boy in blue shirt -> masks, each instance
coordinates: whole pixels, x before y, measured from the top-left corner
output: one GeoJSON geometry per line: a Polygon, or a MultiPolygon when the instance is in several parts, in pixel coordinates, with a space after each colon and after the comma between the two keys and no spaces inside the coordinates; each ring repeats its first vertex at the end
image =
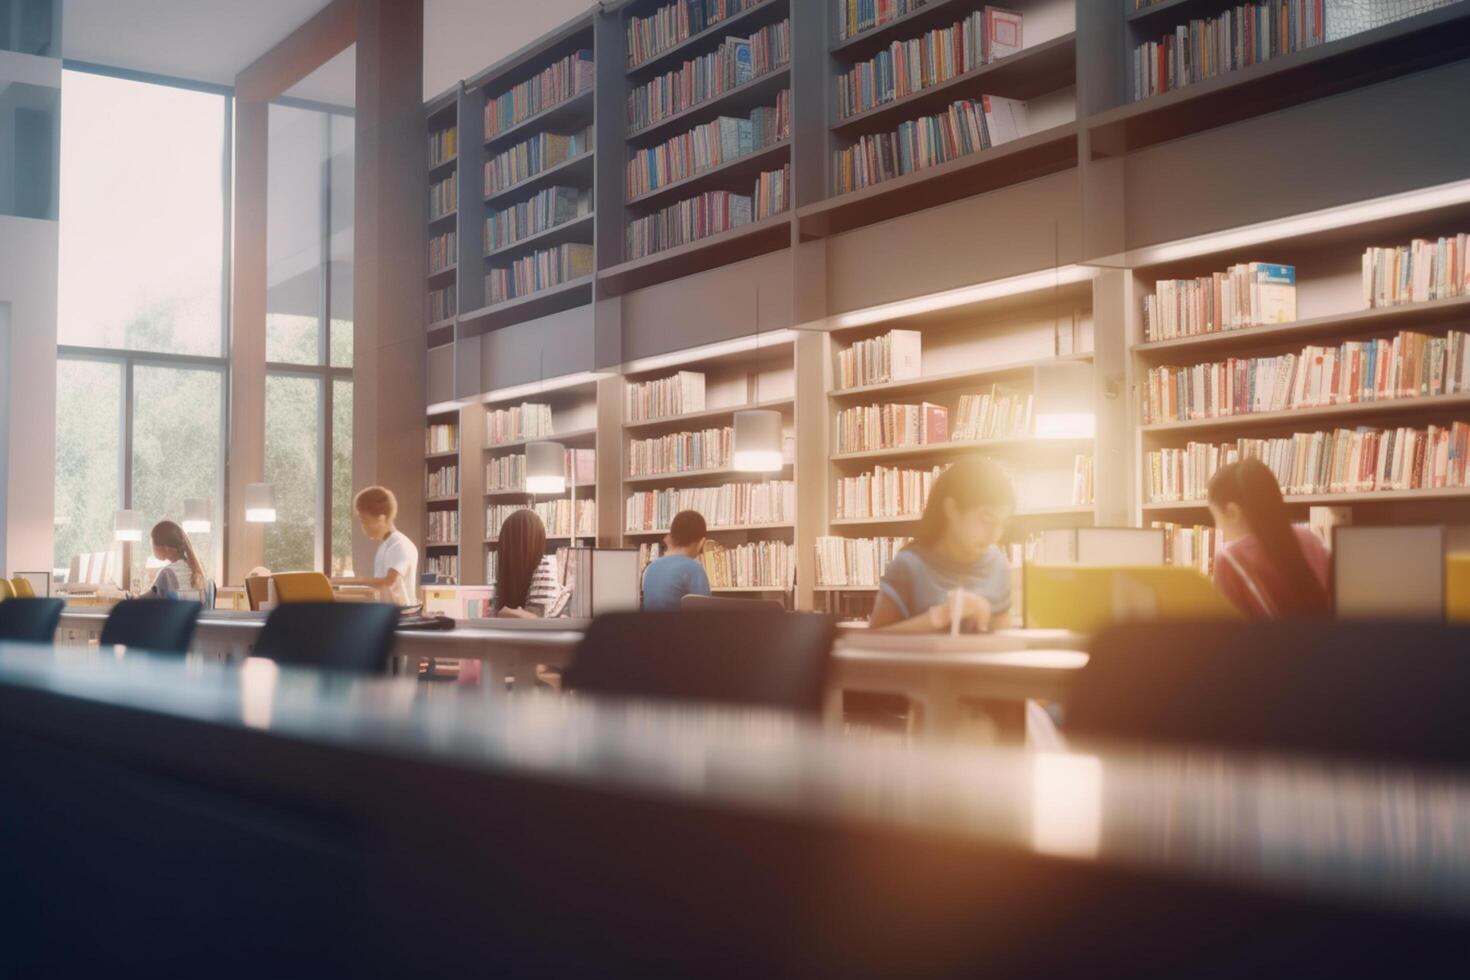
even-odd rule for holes
{"type": "Polygon", "coordinates": [[[704,569],[698,558],[703,548],[706,534],[706,522],[699,512],[685,510],[676,515],[664,540],[665,554],[648,565],[643,577],[643,610],[648,611],[677,611],[685,595],[710,595],[710,586],[704,569]]]}

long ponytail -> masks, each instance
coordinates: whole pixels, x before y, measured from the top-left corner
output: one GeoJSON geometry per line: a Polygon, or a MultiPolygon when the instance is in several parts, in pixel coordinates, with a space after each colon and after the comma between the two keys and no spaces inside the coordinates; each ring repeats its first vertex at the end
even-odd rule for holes
{"type": "Polygon", "coordinates": [[[1285,593],[1274,597],[1283,616],[1311,616],[1328,614],[1329,601],[1325,590],[1309,564],[1294,530],[1278,483],[1272,471],[1258,459],[1248,458],[1219,468],[1208,486],[1208,501],[1219,508],[1234,502],[1240,509],[1245,522],[1285,584],[1285,593]]]}
{"type": "Polygon", "coordinates": [[[204,590],[206,578],[203,567],[186,532],[175,522],[164,520],[155,524],[150,533],[151,540],[154,545],[173,549],[184,559],[190,570],[192,579],[191,587],[195,590],[204,590]]]}

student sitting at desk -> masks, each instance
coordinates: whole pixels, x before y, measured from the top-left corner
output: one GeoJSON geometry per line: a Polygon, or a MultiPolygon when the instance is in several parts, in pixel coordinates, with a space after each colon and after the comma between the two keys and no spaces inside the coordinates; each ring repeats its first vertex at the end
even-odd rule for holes
{"type": "Polygon", "coordinates": [[[545,555],[546,533],[542,519],[533,510],[523,509],[510,514],[500,528],[495,556],[495,591],[492,606],[496,617],[530,619],[555,617],[563,614],[570,595],[562,589],[557,576],[555,558],[545,555]]]}
{"type": "Polygon", "coordinates": [[[149,535],[155,559],[168,563],[159,572],[145,596],[149,598],[196,599],[204,603],[206,608],[213,608],[213,591],[195,551],[186,533],[177,523],[165,520],[154,525],[149,535]]]}
{"type": "Polygon", "coordinates": [[[419,559],[418,551],[409,538],[395,527],[398,506],[395,495],[385,487],[375,486],[359,491],[353,503],[362,530],[371,539],[380,542],[374,558],[373,577],[337,577],[330,580],[334,586],[347,585],[365,586],[376,590],[383,601],[403,606],[417,605],[416,591],[419,559]]]}
{"type": "Polygon", "coordinates": [[[1215,559],[1214,580],[1218,589],[1234,605],[1248,615],[1261,618],[1327,615],[1329,611],[1328,588],[1330,558],[1326,548],[1308,527],[1291,524],[1277,479],[1269,468],[1259,460],[1250,458],[1221,467],[1211,480],[1207,493],[1208,505],[1224,543],[1215,559]]]}
{"type": "Polygon", "coordinates": [[[889,563],[882,578],[869,626],[903,632],[926,632],[950,630],[956,590],[960,592],[959,614],[964,624],[980,630],[1009,626],[1011,579],[1008,560],[997,544],[1015,507],[1015,493],[1009,478],[998,464],[981,456],[958,460],[935,481],[912,542],[889,563]]]}
{"type": "Polygon", "coordinates": [[[698,511],[686,510],[675,515],[665,540],[665,553],[647,565],[643,578],[643,610],[648,611],[678,611],[681,607],[681,601],[685,595],[709,596],[711,592],[706,572],[698,557],[703,550],[707,529],[705,519],[698,511]]]}

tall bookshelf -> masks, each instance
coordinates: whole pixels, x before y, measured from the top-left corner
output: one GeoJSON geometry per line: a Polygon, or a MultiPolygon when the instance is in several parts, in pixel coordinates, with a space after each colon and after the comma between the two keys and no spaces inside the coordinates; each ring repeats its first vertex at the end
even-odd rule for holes
{"type": "Polygon", "coordinates": [[[437,573],[444,582],[459,584],[462,574],[460,493],[462,489],[464,434],[458,409],[429,414],[427,421],[430,436],[425,445],[426,460],[424,497],[426,512],[423,566],[423,573],[437,573]],[[452,439],[435,438],[441,432],[452,432],[452,439]],[[456,526],[446,530],[443,526],[447,522],[456,526]]]}
{"type": "MultiPolygon", "coordinates": [[[[625,371],[621,484],[623,507],[622,539],[625,548],[658,545],[669,529],[665,527],[629,527],[626,504],[632,495],[722,486],[726,484],[759,484],[771,481],[794,481],[799,489],[796,450],[796,374],[794,343],[791,339],[730,352],[691,352],[686,359],[660,359],[657,365],[625,371]],[[713,466],[693,465],[681,470],[642,468],[634,472],[634,443],[697,432],[716,433],[733,425],[736,412],[747,409],[771,410],[782,414],[785,464],[780,472],[755,474],[738,471],[728,464],[713,466]],[[633,421],[626,401],[639,385],[676,376],[681,371],[704,377],[704,408],[633,421]]],[[[732,549],[762,541],[788,543],[794,564],[798,539],[796,514],[791,512],[774,521],[718,524],[707,514],[712,549],[732,549]]],[[[715,585],[715,594],[765,596],[795,605],[795,588],[781,583],[733,584],[715,585]]]]}
{"type": "Polygon", "coordinates": [[[429,140],[427,206],[428,237],[431,243],[426,286],[425,328],[429,349],[453,343],[458,310],[459,290],[458,254],[461,177],[460,132],[457,93],[451,93],[430,103],[426,111],[429,140]],[[431,248],[437,240],[443,254],[436,254],[431,248]],[[445,209],[446,197],[453,196],[453,204],[445,209]]]}

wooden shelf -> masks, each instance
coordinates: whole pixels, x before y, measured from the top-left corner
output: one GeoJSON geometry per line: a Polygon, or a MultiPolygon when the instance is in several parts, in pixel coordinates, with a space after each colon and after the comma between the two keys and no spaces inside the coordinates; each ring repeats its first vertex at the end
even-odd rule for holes
{"type": "Polygon", "coordinates": [[[1379,331],[1394,332],[1470,315],[1470,295],[1439,300],[1388,307],[1367,309],[1294,321],[1290,323],[1266,325],[1137,344],[1132,349],[1135,354],[1154,359],[1180,352],[1200,351],[1207,353],[1271,346],[1322,337],[1357,337],[1379,331]]]}
{"type": "Polygon", "coordinates": [[[593,276],[587,275],[562,284],[464,314],[459,317],[460,324],[471,325],[479,333],[590,303],[592,298],[593,276]]]}
{"type": "Polygon", "coordinates": [[[1092,446],[1093,439],[1045,439],[1029,438],[935,443],[867,451],[832,454],[829,458],[833,462],[844,462],[898,458],[951,455],[973,452],[995,452],[1023,450],[1061,452],[1092,446]]]}
{"type": "MultiPolygon", "coordinates": [[[[763,15],[769,15],[771,11],[784,9],[785,0],[763,0],[753,6],[730,16],[636,64],[629,65],[626,70],[627,76],[636,76],[656,66],[684,61],[684,53],[710,39],[729,35],[733,29],[752,22],[763,15]]],[[[753,33],[753,27],[744,34],[753,33]]],[[[774,18],[771,22],[776,22],[781,18],[774,18]]]]}
{"type": "Polygon", "coordinates": [[[652,141],[652,137],[677,127],[688,128],[722,115],[746,115],[759,105],[773,104],[778,92],[789,85],[791,65],[787,64],[690,107],[668,116],[640,129],[628,129],[627,141],[642,143],[652,141]]]}
{"type": "MultiPolygon", "coordinates": [[[[526,133],[534,128],[536,132],[547,131],[564,121],[577,120],[584,116],[591,122],[594,106],[595,86],[558,103],[498,133],[485,135],[484,143],[487,147],[511,141],[511,137],[526,133]]],[[[487,158],[497,154],[488,152],[487,158]]]]}
{"type": "Polygon", "coordinates": [[[458,155],[449,158],[436,164],[430,164],[427,172],[431,175],[453,167],[458,161],[458,155]]]}
{"type": "MultiPolygon", "coordinates": [[[[732,533],[754,531],[794,529],[794,523],[788,522],[778,523],[718,526],[712,525],[706,528],[707,534],[732,533]]],[[[669,528],[652,530],[638,530],[624,529],[623,534],[627,537],[660,537],[669,534],[669,528]]]]}
{"type": "MultiPolygon", "coordinates": [[[[1050,508],[1020,510],[1011,516],[1013,520],[1062,516],[1075,516],[1092,515],[1096,512],[1094,505],[1072,505],[1050,508]]],[[[903,517],[840,518],[829,521],[830,527],[894,526],[916,524],[921,519],[918,515],[903,517]]]]}
{"type": "Polygon", "coordinates": [[[798,209],[797,215],[802,235],[820,237],[848,230],[1075,167],[1078,160],[1078,124],[1069,122],[928,168],[830,198],[798,209]]]}
{"type": "Polygon", "coordinates": [[[839,118],[830,126],[834,132],[845,135],[878,129],[891,129],[906,120],[937,113],[962,96],[961,89],[1007,98],[1029,100],[1072,84],[1075,80],[1076,36],[1073,32],[1025,48],[1021,51],[930,86],[849,116],[839,118]]]}
{"type": "Polygon", "coordinates": [[[590,213],[584,216],[560,223],[501,247],[492,249],[485,254],[485,259],[493,259],[524,251],[536,246],[552,246],[568,242],[577,241],[584,230],[590,236],[595,220],[595,213],[590,213]]]}
{"type": "MultiPolygon", "coordinates": [[[[596,533],[586,534],[569,535],[563,534],[546,534],[546,542],[561,541],[595,541],[596,533]]],[[[486,537],[483,543],[488,546],[498,544],[498,537],[486,537]]]]}
{"type": "MultiPolygon", "coordinates": [[[[755,473],[727,468],[718,468],[639,476],[623,476],[623,483],[628,486],[644,486],[656,484],[695,481],[718,477],[736,477],[746,481],[754,479],[775,479],[779,478],[777,473],[755,473]]],[[[779,473],[783,474],[794,465],[787,461],[779,473]]]]}
{"type": "Polygon", "coordinates": [[[829,585],[815,585],[813,591],[820,592],[877,592],[879,588],[875,585],[873,586],[855,585],[851,586],[829,585]]]}
{"type": "Polygon", "coordinates": [[[787,211],[704,238],[603,269],[597,276],[609,295],[617,295],[628,291],[789,247],[791,239],[791,217],[787,211]]]}
{"type": "Polygon", "coordinates": [[[669,428],[675,428],[695,422],[716,420],[733,416],[737,412],[756,410],[775,410],[790,409],[794,404],[793,398],[785,398],[744,405],[717,408],[648,420],[624,423],[623,429],[630,433],[669,428]]]}
{"type": "Polygon", "coordinates": [[[429,225],[433,226],[442,222],[457,218],[457,209],[434,217],[429,217],[429,225]]]}
{"type": "MultiPolygon", "coordinates": [[[[1456,3],[1348,37],[1295,52],[1100,113],[1087,122],[1094,156],[1113,156],[1389,79],[1460,59],[1470,53],[1470,4],[1456,3]]],[[[1160,6],[1158,16],[1184,5],[1160,6]]],[[[1130,74],[1125,83],[1131,92],[1131,71],[1126,60],[1122,68],[1130,74]]]]}
{"type": "Polygon", "coordinates": [[[426,460],[429,462],[457,460],[459,456],[459,449],[455,450],[426,454],[426,460]]]}
{"type": "MultiPolygon", "coordinates": [[[[1470,488],[1453,487],[1447,488],[1357,492],[1297,495],[1286,495],[1283,500],[1290,505],[1336,505],[1374,503],[1436,501],[1470,498],[1470,488]]],[[[1191,511],[1208,512],[1208,504],[1203,500],[1196,501],[1158,502],[1145,503],[1142,508],[1145,513],[1171,511],[1191,511]]]]}
{"type": "Polygon", "coordinates": [[[460,544],[456,541],[428,541],[424,543],[426,549],[443,549],[452,548],[457,549],[460,544]]]}
{"type": "Polygon", "coordinates": [[[444,328],[452,328],[457,320],[457,316],[453,316],[431,323],[427,326],[426,331],[431,333],[444,328]]]}
{"type": "Polygon", "coordinates": [[[711,594],[765,594],[778,593],[785,594],[793,591],[793,587],[773,586],[769,587],[759,586],[748,586],[746,587],[711,587],[711,594]]]}
{"type": "Polygon", "coordinates": [[[573,157],[538,172],[500,190],[485,193],[484,202],[490,203],[523,193],[528,190],[555,183],[560,177],[572,180],[592,181],[594,174],[593,161],[596,153],[589,149],[573,157]]]}
{"type": "Polygon", "coordinates": [[[457,263],[453,263],[442,268],[428,273],[427,280],[430,284],[452,277],[457,270],[457,263]]]}
{"type": "MultiPolygon", "coordinates": [[[[523,489],[518,490],[488,490],[482,495],[487,498],[520,497],[532,497],[539,501],[570,499],[570,495],[567,491],[556,495],[540,494],[532,494],[523,489]]],[[[585,490],[596,491],[596,482],[582,482],[574,485],[578,491],[585,490]]],[[[579,494],[580,499],[586,499],[579,494]]]]}
{"type": "Polygon", "coordinates": [[[424,503],[430,505],[448,503],[459,503],[459,498],[457,494],[449,496],[426,497],[424,503]]]}
{"type": "MultiPolygon", "coordinates": [[[[506,453],[511,450],[522,449],[530,442],[556,442],[567,444],[589,439],[595,440],[597,433],[596,428],[586,428],[557,434],[494,444],[486,444],[483,448],[486,452],[498,455],[506,453]]],[[[520,401],[535,401],[537,396],[528,396],[520,401]]]]}
{"type": "Polygon", "coordinates": [[[723,187],[743,179],[751,182],[746,189],[753,187],[753,182],[760,172],[781,168],[780,158],[789,156],[791,141],[786,139],[761,148],[743,156],[651,190],[626,200],[629,208],[642,208],[684,193],[690,196],[713,187],[723,187]]]}
{"type": "Polygon", "coordinates": [[[901,35],[905,38],[916,36],[936,25],[948,26],[961,17],[960,7],[970,7],[975,5],[961,0],[931,0],[926,5],[899,16],[883,24],[832,43],[829,48],[830,53],[846,62],[864,60],[888,46],[901,35]]]}
{"type": "Polygon", "coordinates": [[[1088,353],[1059,356],[1007,363],[977,369],[874,384],[844,389],[831,389],[827,395],[834,400],[862,399],[876,395],[908,393],[927,390],[948,390],[962,387],[971,382],[1027,373],[1039,367],[1064,363],[1091,363],[1094,354],[1088,353]]]}
{"type": "Polygon", "coordinates": [[[1310,425],[1313,421],[1340,418],[1354,418],[1463,410],[1470,410],[1470,393],[1455,394],[1352,403],[1243,414],[1215,418],[1146,424],[1139,427],[1141,432],[1151,434],[1267,427],[1310,425]]]}

